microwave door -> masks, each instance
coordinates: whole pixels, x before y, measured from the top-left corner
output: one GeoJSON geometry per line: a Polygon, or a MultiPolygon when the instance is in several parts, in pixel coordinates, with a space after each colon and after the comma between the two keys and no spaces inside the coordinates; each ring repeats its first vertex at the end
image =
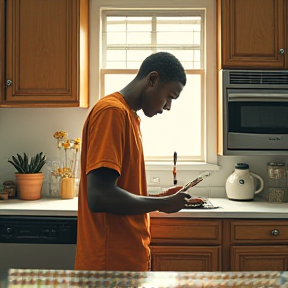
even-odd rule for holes
{"type": "Polygon", "coordinates": [[[227,130],[227,148],[233,150],[288,150],[288,94],[275,93],[241,93],[240,91],[236,93],[229,93],[227,107],[227,118],[228,123],[227,130]]]}

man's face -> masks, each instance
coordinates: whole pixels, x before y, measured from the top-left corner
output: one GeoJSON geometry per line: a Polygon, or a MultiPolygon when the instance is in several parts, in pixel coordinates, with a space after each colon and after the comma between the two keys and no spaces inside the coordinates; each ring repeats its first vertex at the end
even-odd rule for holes
{"type": "Polygon", "coordinates": [[[160,114],[165,110],[170,110],[172,105],[172,100],[177,99],[183,89],[183,85],[179,82],[172,82],[164,83],[157,81],[147,89],[143,102],[142,110],[147,117],[152,117],[155,115],[160,114]]]}

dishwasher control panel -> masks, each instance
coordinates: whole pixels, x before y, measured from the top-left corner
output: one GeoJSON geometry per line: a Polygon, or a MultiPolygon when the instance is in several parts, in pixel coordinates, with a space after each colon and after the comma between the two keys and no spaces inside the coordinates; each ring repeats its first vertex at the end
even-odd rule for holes
{"type": "Polygon", "coordinates": [[[0,216],[0,243],[21,243],[58,244],[76,244],[77,232],[77,217],[62,217],[58,216],[54,217],[38,216],[0,216]]]}

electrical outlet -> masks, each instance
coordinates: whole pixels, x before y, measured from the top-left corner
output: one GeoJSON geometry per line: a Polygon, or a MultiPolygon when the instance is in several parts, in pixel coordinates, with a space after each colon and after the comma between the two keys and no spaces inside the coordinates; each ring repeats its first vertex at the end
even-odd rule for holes
{"type": "Polygon", "coordinates": [[[155,176],[152,176],[150,179],[150,183],[157,184],[161,183],[160,182],[160,178],[155,176]]]}

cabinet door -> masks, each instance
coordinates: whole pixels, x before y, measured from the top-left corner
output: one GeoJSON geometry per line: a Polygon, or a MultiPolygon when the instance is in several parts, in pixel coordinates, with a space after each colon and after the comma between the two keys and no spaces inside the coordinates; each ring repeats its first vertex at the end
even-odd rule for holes
{"type": "MultiPolygon", "coordinates": [[[[22,106],[58,107],[81,106],[80,99],[80,91],[81,85],[79,76],[80,72],[80,42],[84,39],[80,39],[85,33],[84,29],[80,31],[80,26],[85,22],[81,18],[85,17],[88,22],[88,14],[84,15],[80,15],[81,9],[85,0],[7,0],[6,23],[6,81],[11,80],[12,84],[6,88],[6,95],[1,100],[1,107],[22,106]]],[[[86,4],[86,14],[88,10],[88,6],[86,4]]],[[[87,48],[85,43],[81,47],[87,48]]]]}
{"type": "Polygon", "coordinates": [[[221,271],[221,250],[220,246],[178,246],[151,246],[151,257],[152,271],[221,271]]]}
{"type": "Polygon", "coordinates": [[[279,245],[277,246],[231,246],[231,271],[286,271],[288,268],[288,247],[279,245]]]}
{"type": "Polygon", "coordinates": [[[4,62],[5,56],[5,11],[4,0],[0,0],[0,40],[1,38],[0,45],[0,100],[3,96],[4,98],[5,88],[5,60],[4,62]]]}
{"type": "Polygon", "coordinates": [[[286,0],[284,3],[284,8],[285,6],[284,10],[286,11],[284,15],[286,15],[286,17],[284,19],[285,26],[284,27],[284,34],[286,39],[285,52],[285,58],[286,62],[285,64],[285,68],[288,69],[288,34],[287,36],[288,30],[288,0],[286,0]]]}
{"type": "Polygon", "coordinates": [[[220,19],[218,23],[221,27],[219,31],[218,29],[221,49],[219,57],[223,64],[218,68],[250,68],[285,69],[285,54],[280,54],[280,49],[285,49],[285,37],[286,29],[284,26],[285,5],[284,0],[219,0],[218,9],[218,14],[220,19]]]}

